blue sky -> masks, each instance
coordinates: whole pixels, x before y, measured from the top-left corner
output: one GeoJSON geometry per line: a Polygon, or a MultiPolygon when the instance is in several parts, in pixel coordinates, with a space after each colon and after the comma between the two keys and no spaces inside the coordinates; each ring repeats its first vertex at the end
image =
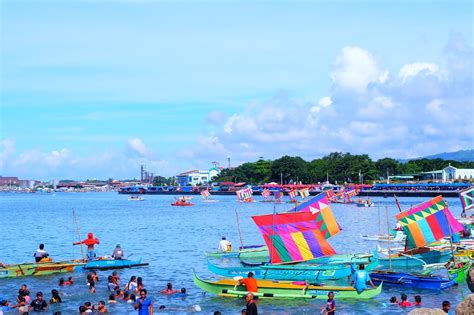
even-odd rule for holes
{"type": "Polygon", "coordinates": [[[471,1],[301,1],[187,1],[143,1],[1,1],[1,120],[0,175],[37,179],[68,178],[128,178],[138,176],[139,165],[143,163],[154,173],[169,176],[188,169],[207,168],[212,160],[225,164],[229,155],[233,164],[256,160],[260,156],[271,159],[287,154],[312,159],[336,151],[367,153],[375,159],[387,156],[405,158],[474,147],[472,111],[473,9],[471,1]]]}

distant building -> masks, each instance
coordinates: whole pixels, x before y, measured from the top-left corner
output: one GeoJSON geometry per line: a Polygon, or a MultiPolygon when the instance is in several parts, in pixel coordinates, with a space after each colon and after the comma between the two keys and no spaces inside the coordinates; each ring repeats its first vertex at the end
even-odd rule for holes
{"type": "Polygon", "coordinates": [[[459,169],[455,167],[449,165],[441,170],[437,170],[428,172],[423,172],[419,174],[414,175],[415,179],[423,181],[429,181],[440,182],[447,183],[445,182],[464,181],[473,181],[474,177],[474,169],[459,169]]]}
{"type": "Polygon", "coordinates": [[[449,165],[442,170],[442,181],[444,182],[448,182],[466,180],[472,181],[474,177],[474,169],[459,169],[450,165],[449,165]]]}
{"type": "Polygon", "coordinates": [[[220,169],[215,167],[208,170],[193,170],[189,171],[176,175],[179,186],[188,186],[205,185],[210,182],[212,178],[220,174],[220,169]]]}
{"type": "Polygon", "coordinates": [[[17,178],[19,177],[4,177],[0,176],[0,186],[19,186],[20,184],[20,180],[17,178]]]}

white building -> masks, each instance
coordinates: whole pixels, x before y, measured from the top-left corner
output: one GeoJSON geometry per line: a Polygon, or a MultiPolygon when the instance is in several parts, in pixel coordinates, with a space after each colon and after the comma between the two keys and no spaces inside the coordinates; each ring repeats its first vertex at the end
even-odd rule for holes
{"type": "Polygon", "coordinates": [[[474,169],[459,169],[450,165],[449,165],[442,170],[442,181],[445,182],[449,182],[463,180],[468,180],[472,181],[474,178],[474,169]]]}
{"type": "Polygon", "coordinates": [[[188,186],[205,185],[210,182],[213,177],[217,176],[220,172],[219,168],[214,167],[208,170],[194,170],[182,173],[177,175],[178,185],[181,186],[188,186]]]}

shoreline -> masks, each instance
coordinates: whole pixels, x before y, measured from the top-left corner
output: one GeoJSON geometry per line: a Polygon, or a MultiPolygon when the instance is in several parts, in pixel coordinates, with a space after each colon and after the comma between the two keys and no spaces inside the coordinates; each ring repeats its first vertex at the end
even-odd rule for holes
{"type": "MultiPolygon", "coordinates": [[[[358,196],[363,197],[372,196],[393,197],[394,194],[398,197],[434,197],[440,195],[444,197],[459,197],[459,191],[438,191],[440,190],[433,191],[372,191],[368,190],[366,191],[360,191],[358,196]]],[[[200,195],[200,192],[194,191],[190,191],[186,192],[182,191],[145,191],[141,192],[137,191],[118,191],[119,194],[130,195],[200,195]]],[[[211,191],[211,195],[235,195],[235,191],[211,191]]],[[[310,195],[314,196],[324,191],[310,191],[310,195]]],[[[255,196],[260,196],[261,192],[254,191],[253,194],[255,196]]]]}

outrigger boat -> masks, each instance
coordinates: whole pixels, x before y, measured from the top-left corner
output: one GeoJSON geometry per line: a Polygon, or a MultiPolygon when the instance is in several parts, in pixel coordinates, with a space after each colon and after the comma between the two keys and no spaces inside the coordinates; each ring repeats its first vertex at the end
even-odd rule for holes
{"type": "Polygon", "coordinates": [[[62,273],[73,272],[77,267],[81,268],[85,264],[81,259],[76,261],[47,262],[31,263],[16,264],[6,265],[0,267],[0,278],[20,277],[29,276],[41,276],[54,274],[58,273],[62,273]]]}
{"type": "Polygon", "coordinates": [[[266,245],[252,245],[248,246],[241,246],[238,251],[227,251],[205,252],[206,257],[223,258],[229,258],[252,259],[264,259],[269,257],[269,253],[268,249],[266,245]]]}
{"type": "Polygon", "coordinates": [[[149,263],[143,262],[140,258],[139,260],[119,259],[110,259],[104,258],[106,259],[99,259],[86,262],[82,267],[84,269],[97,269],[101,270],[112,269],[116,269],[129,268],[149,265],[149,263]]]}
{"type": "MultiPolygon", "coordinates": [[[[331,264],[293,264],[289,265],[285,264],[279,265],[272,264],[256,266],[226,267],[217,266],[208,261],[208,269],[215,274],[227,277],[231,277],[240,276],[245,277],[249,272],[253,272],[256,279],[292,280],[304,281],[306,280],[310,281],[333,280],[342,279],[352,274],[354,270],[350,264],[339,263],[331,264]]],[[[377,268],[379,264],[378,260],[376,259],[366,265],[365,270],[371,271],[377,268]]]]}
{"type": "Polygon", "coordinates": [[[407,236],[404,250],[393,254],[389,252],[388,256],[379,258],[382,265],[386,267],[390,265],[397,268],[403,268],[420,267],[427,264],[434,264],[448,261],[453,256],[453,249],[438,247],[429,247],[427,246],[445,237],[463,230],[463,226],[453,217],[441,195],[396,215],[398,222],[403,229],[407,236]]]}
{"type": "Polygon", "coordinates": [[[369,274],[374,284],[383,283],[388,286],[394,286],[417,289],[442,290],[453,286],[457,284],[456,280],[451,280],[447,278],[433,275],[428,275],[413,273],[396,272],[382,271],[375,271],[369,274]]]}
{"type": "MultiPolygon", "coordinates": [[[[340,286],[322,286],[312,285],[305,282],[277,281],[273,280],[258,280],[258,292],[253,292],[254,296],[261,298],[286,299],[327,299],[328,292],[333,292],[336,299],[370,299],[380,294],[382,289],[382,283],[375,289],[365,290],[359,293],[352,287],[340,286]]],[[[223,279],[216,281],[208,281],[201,279],[194,273],[194,284],[198,287],[207,292],[213,294],[226,297],[240,297],[245,296],[248,292],[245,287],[241,286],[234,287],[237,282],[232,279],[223,279]]]]}

